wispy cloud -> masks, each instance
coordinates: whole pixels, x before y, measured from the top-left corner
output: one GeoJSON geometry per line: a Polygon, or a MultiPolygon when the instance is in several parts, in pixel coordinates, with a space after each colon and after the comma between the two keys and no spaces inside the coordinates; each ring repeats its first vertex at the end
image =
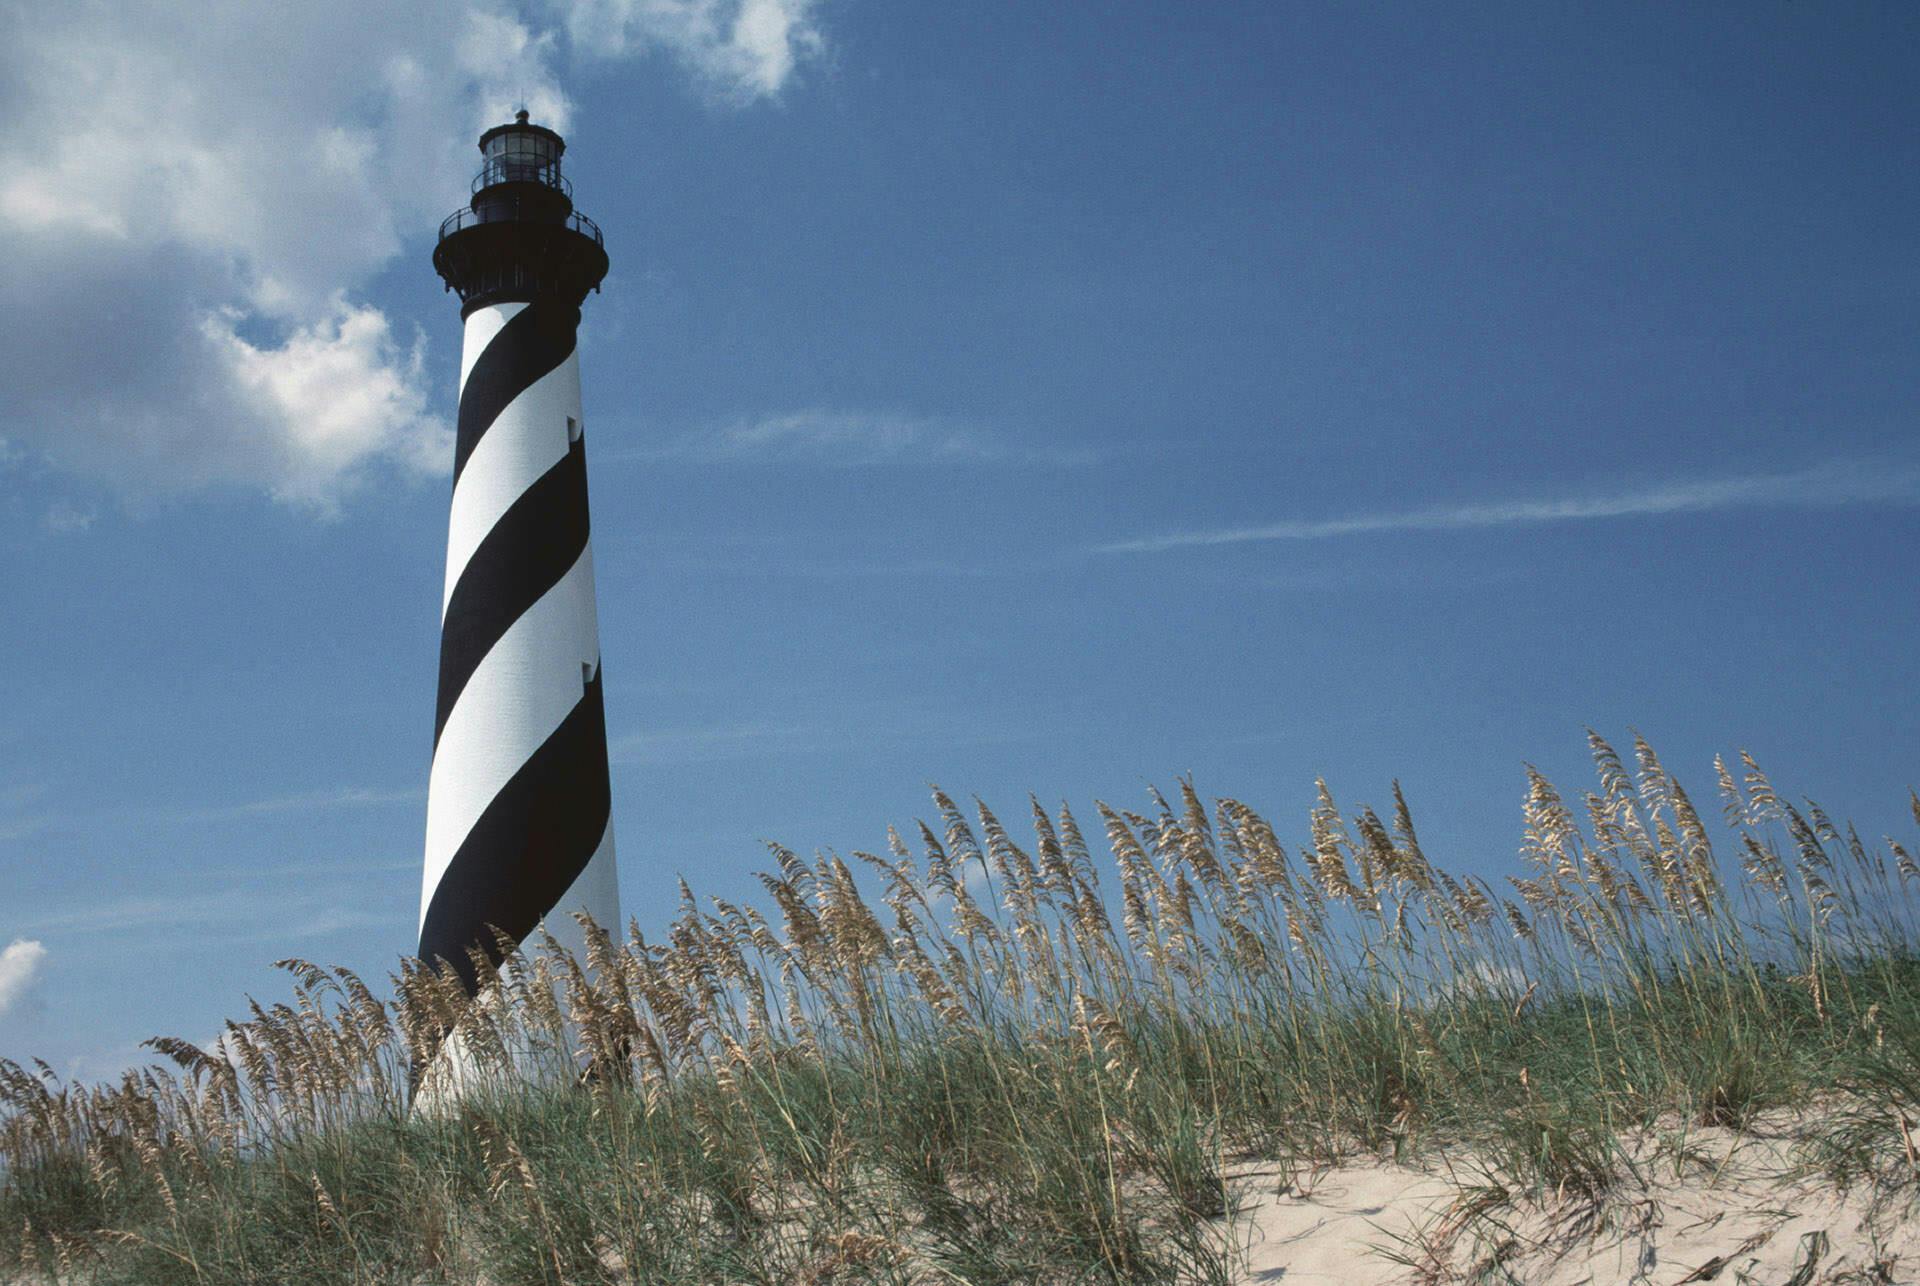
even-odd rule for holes
{"type": "Polygon", "coordinates": [[[405,789],[349,787],[295,793],[230,803],[179,807],[116,807],[86,814],[13,811],[45,794],[45,787],[0,789],[0,845],[29,840],[53,830],[102,824],[171,825],[238,821],[287,814],[332,812],[423,803],[426,791],[418,787],[405,789]]]}
{"type": "Polygon", "coordinates": [[[1797,472],[1677,481],[1595,495],[1524,498],[1492,502],[1354,514],[1321,519],[1291,519],[1256,525],[1174,532],[1097,546],[1093,552],[1110,554],[1149,553],[1182,548],[1276,541],[1318,541],[1365,534],[1498,528],[1628,517],[1674,515],[1759,507],[1830,507],[1857,504],[1920,505],[1920,464],[1849,461],[1828,463],[1797,472]]]}
{"type": "Polygon", "coordinates": [[[896,748],[932,744],[944,746],[1000,744],[1027,740],[1039,734],[1033,729],[994,722],[989,716],[961,717],[933,714],[919,716],[890,714],[876,717],[870,725],[752,722],[628,733],[610,739],[609,752],[612,762],[660,765],[805,754],[854,749],[896,748]]]}
{"type": "Polygon", "coordinates": [[[949,560],[929,559],[874,560],[789,558],[781,556],[792,547],[791,542],[766,541],[766,552],[718,557],[707,551],[692,555],[664,554],[650,560],[653,570],[687,574],[830,581],[902,579],[912,580],[983,579],[1013,576],[1029,576],[1056,565],[1078,565],[1079,557],[1069,564],[1062,560],[1033,559],[1022,562],[972,564],[949,560]]]}
{"type": "Polygon", "coordinates": [[[818,727],[764,723],[742,723],[699,728],[661,729],[621,735],[609,741],[609,756],[613,762],[650,764],[685,763],[812,751],[820,747],[824,730],[818,727]]]}
{"type": "Polygon", "coordinates": [[[387,789],[360,787],[343,787],[335,789],[298,793],[224,805],[164,811],[161,816],[164,820],[177,822],[229,820],[282,813],[324,811],[384,806],[422,801],[426,797],[423,788],[387,789]]]}
{"type": "Polygon", "coordinates": [[[28,782],[0,787],[0,809],[17,808],[33,802],[46,794],[47,788],[44,783],[28,782]]]}
{"type": "Polygon", "coordinates": [[[91,506],[82,507],[63,498],[51,503],[44,517],[44,525],[49,532],[58,535],[79,533],[89,530],[97,519],[99,511],[91,506]]]}
{"type": "Polygon", "coordinates": [[[299,941],[320,938],[351,929],[407,926],[408,914],[404,904],[370,906],[365,898],[353,896],[351,883],[329,882],[323,886],[289,890],[281,882],[270,888],[234,888],[228,885],[206,891],[172,895],[124,897],[68,907],[28,918],[25,926],[42,934],[122,934],[129,930],[142,930],[141,940],[151,944],[155,931],[202,935],[217,931],[220,942],[299,941]]]}
{"type": "Polygon", "coordinates": [[[32,838],[51,830],[58,819],[49,813],[13,819],[0,820],[0,843],[8,843],[32,838]]]}
{"type": "Polygon", "coordinates": [[[1099,454],[1086,446],[1027,442],[934,418],[809,410],[701,432],[684,434],[653,446],[617,453],[614,458],[653,461],[672,460],[749,463],[811,463],[844,468],[896,463],[951,464],[1010,464],[1073,467],[1096,463],[1099,454]]]}
{"type": "Polygon", "coordinates": [[[56,820],[50,813],[27,813],[23,811],[46,795],[46,786],[42,783],[21,783],[0,787],[0,844],[30,838],[49,830],[56,820]]]}
{"type": "Polygon", "coordinates": [[[42,943],[36,940],[16,939],[0,952],[0,1017],[4,1015],[24,997],[31,986],[47,953],[42,943]]]}

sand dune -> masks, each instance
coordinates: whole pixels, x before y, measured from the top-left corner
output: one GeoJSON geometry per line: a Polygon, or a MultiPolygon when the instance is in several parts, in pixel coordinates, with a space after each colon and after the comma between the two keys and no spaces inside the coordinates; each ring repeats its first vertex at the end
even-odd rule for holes
{"type": "Polygon", "coordinates": [[[1641,1176],[1599,1203],[1583,1198],[1503,1199],[1471,1157],[1449,1157],[1427,1168],[1369,1160],[1295,1175],[1269,1165],[1243,1165],[1233,1177],[1242,1202],[1248,1254],[1244,1282],[1306,1286],[1465,1282],[1582,1286],[1633,1283],[1667,1286],[1710,1281],[1788,1286],[1920,1281],[1920,1221],[1911,1205],[1912,1189],[1893,1195],[1859,1187],[1845,1192],[1800,1171],[1788,1127],[1744,1133],[1709,1128],[1633,1140],[1634,1166],[1641,1176]]]}

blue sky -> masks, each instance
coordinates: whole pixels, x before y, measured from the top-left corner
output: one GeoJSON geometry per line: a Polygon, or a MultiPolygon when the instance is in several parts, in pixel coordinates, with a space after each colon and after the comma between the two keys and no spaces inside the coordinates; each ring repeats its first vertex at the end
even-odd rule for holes
{"type": "Polygon", "coordinates": [[[665,922],[680,873],[703,892],[749,896],[763,841],[853,850],[926,813],[928,781],[1021,816],[1027,799],[1132,802],[1179,774],[1263,808],[1297,841],[1317,774],[1352,808],[1403,782],[1430,855],[1458,870],[1503,872],[1517,845],[1524,762],[1585,790],[1584,727],[1647,734],[1697,796],[1711,793],[1711,755],[1740,748],[1871,835],[1901,829],[1916,762],[1920,432],[1916,432],[1920,18],[1898,6],[1002,6],[790,0],[351,3],[293,16],[241,6],[188,24],[163,7],[22,5],[0,66],[0,217],[10,241],[0,368],[0,947],[0,1054],[111,1075],[151,1033],[205,1037],[250,994],[280,995],[269,961],[295,954],[384,974],[415,931],[460,322],[428,264],[434,227],[463,197],[478,128],[523,100],[567,132],[578,201],[605,229],[614,271],[587,308],[582,349],[622,898],[644,928],[665,922]]]}

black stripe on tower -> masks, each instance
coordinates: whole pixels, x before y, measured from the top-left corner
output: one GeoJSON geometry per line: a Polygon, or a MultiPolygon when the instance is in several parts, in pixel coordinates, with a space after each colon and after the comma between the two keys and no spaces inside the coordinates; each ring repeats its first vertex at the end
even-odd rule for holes
{"type": "Polygon", "coordinates": [[[602,680],[596,671],[575,708],[489,804],[456,853],[434,892],[422,929],[418,957],[431,964],[443,960],[458,972],[470,996],[478,984],[468,948],[477,946],[498,957],[491,929],[496,927],[517,943],[525,938],[585,869],[605,834],[611,809],[602,680]]]}
{"type": "Polygon", "coordinates": [[[573,440],[566,455],[522,494],[488,532],[465,565],[448,600],[442,631],[435,746],[466,683],[500,638],[572,568],[586,548],[590,534],[584,439],[573,440]]]}

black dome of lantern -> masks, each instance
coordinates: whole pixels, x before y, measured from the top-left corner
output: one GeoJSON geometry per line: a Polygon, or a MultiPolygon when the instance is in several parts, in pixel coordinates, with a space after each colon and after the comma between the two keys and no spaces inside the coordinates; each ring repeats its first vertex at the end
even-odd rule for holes
{"type": "Polygon", "coordinates": [[[484,163],[472,186],[472,202],[443,221],[432,262],[449,289],[460,294],[464,314],[486,305],[551,297],[577,308],[589,291],[597,291],[610,265],[598,225],[573,207],[571,186],[560,170],[566,143],[556,131],[530,123],[523,109],[513,122],[488,129],[478,140],[484,163]]]}

